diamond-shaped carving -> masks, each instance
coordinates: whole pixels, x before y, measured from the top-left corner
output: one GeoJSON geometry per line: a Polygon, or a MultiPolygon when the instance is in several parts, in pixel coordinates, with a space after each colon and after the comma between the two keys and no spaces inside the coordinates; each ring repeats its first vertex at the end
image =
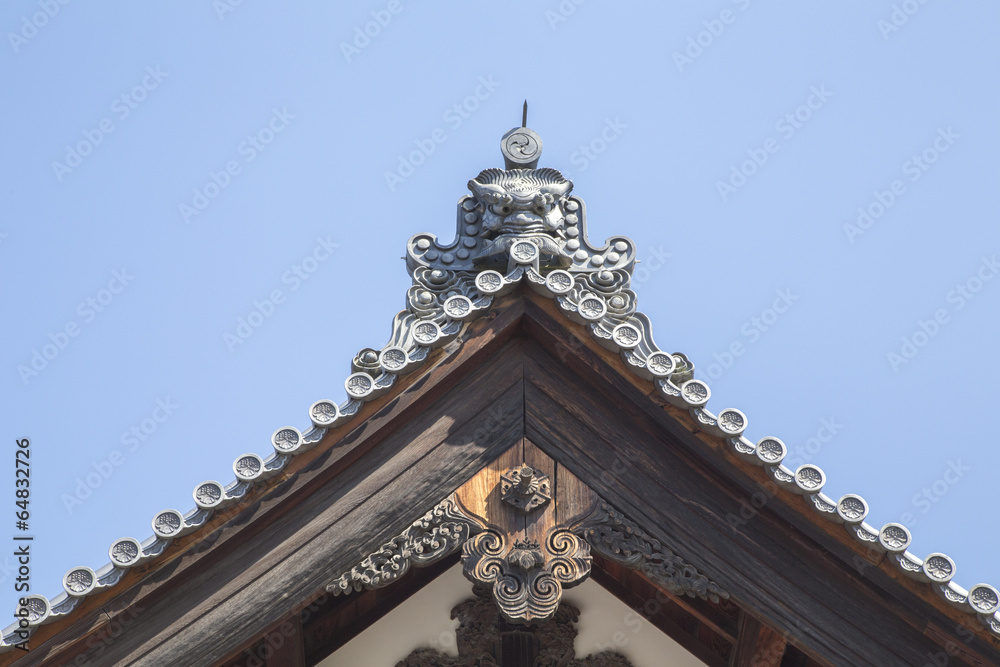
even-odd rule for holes
{"type": "Polygon", "coordinates": [[[525,513],[530,512],[545,506],[551,499],[549,478],[541,471],[525,463],[504,473],[501,479],[501,498],[503,502],[525,513]]]}

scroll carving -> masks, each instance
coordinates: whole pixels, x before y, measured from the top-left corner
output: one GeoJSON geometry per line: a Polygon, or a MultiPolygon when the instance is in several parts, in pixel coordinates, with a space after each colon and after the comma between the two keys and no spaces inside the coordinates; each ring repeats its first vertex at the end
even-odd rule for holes
{"type": "Polygon", "coordinates": [[[481,524],[462,510],[453,496],[449,496],[413,524],[405,531],[362,560],[359,564],[327,586],[326,590],[336,595],[386,586],[406,574],[412,565],[422,567],[437,561],[456,551],[474,534],[482,530],[481,524]]]}
{"type": "Polygon", "coordinates": [[[582,538],[598,553],[605,557],[630,568],[639,570],[653,581],[671,592],[718,602],[722,598],[729,598],[729,593],[700,572],[692,565],[663,545],[609,504],[601,500],[590,515],[573,526],[571,531],[582,538]]]}
{"type": "Polygon", "coordinates": [[[560,603],[563,589],[582,583],[591,573],[590,546],[574,534],[562,529],[554,529],[549,534],[543,548],[536,542],[518,540],[509,549],[504,536],[493,530],[487,530],[470,539],[463,548],[463,569],[465,576],[476,584],[490,585],[499,611],[508,622],[522,624],[548,619],[554,614],[560,603]]]}

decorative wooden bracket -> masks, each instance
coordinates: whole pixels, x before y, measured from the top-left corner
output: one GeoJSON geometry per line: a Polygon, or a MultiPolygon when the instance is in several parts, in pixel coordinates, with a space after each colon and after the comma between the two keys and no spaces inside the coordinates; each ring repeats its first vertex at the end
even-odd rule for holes
{"type": "Polygon", "coordinates": [[[556,528],[549,533],[543,548],[534,540],[517,540],[509,547],[503,535],[493,530],[486,530],[464,543],[462,557],[464,573],[473,582],[492,586],[493,596],[500,612],[507,621],[513,623],[529,623],[550,618],[558,607],[562,596],[562,589],[582,583],[589,575],[591,570],[590,546],[574,534],[564,529],[556,528]]]}
{"type": "Polygon", "coordinates": [[[336,595],[385,586],[404,575],[411,566],[425,566],[462,549],[463,572],[469,580],[490,590],[498,611],[505,621],[512,624],[537,624],[552,618],[559,607],[563,590],[583,582],[591,573],[592,551],[639,572],[674,594],[702,598],[716,603],[730,594],[589,489],[561,466],[556,490],[549,492],[549,473],[557,464],[526,441],[509,451],[404,531],[328,585],[326,589],[336,595]],[[556,502],[510,504],[505,502],[516,483],[523,490],[537,495],[544,488],[556,502]],[[511,459],[529,453],[533,462],[515,466],[511,459]]]}

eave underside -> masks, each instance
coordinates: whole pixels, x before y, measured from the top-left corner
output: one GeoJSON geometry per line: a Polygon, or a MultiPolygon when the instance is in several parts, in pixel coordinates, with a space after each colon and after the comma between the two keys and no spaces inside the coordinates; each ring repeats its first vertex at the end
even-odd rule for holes
{"type": "Polygon", "coordinates": [[[952,642],[958,654],[951,664],[1000,664],[996,642],[960,627],[962,619],[920,594],[892,569],[875,564],[860,575],[852,563],[871,560],[869,553],[778,496],[751,521],[735,530],[728,522],[761,481],[760,471],[700,438],[687,414],[661,405],[609,355],[553,314],[551,304],[530,295],[509,297],[487,317],[470,325],[460,344],[374,406],[368,418],[330,433],[312,457],[244,506],[217,530],[185,545],[175,558],[131,575],[135,582],[32,640],[32,649],[16,665],[71,664],[78,654],[90,657],[91,664],[202,665],[220,663],[314,601],[328,582],[429,509],[524,437],[727,590],[749,619],[761,619],[794,646],[818,661],[838,665],[922,665],[952,642]],[[115,620],[125,631],[108,641],[115,620]]]}

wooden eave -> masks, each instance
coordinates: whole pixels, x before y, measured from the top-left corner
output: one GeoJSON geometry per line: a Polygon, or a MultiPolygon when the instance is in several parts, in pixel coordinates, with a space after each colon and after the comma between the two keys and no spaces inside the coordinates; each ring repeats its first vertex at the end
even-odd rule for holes
{"type": "MultiPolygon", "coordinates": [[[[401,378],[389,394],[364,405],[357,419],[330,431],[316,448],[296,457],[280,475],[253,487],[245,499],[215,515],[203,529],[173,542],[162,556],[128,572],[119,585],[89,597],[69,615],[39,628],[29,641],[30,651],[0,656],[0,666],[66,664],[213,665],[239,659],[239,653],[285,623],[298,623],[302,610],[313,603],[312,628],[328,627],[313,634],[313,660],[331,649],[329,627],[354,634],[435,573],[417,571],[388,588],[316,603],[329,583],[518,443],[528,441],[729,592],[733,608],[711,609],[699,601],[679,600],[656,624],[687,646],[710,665],[713,655],[696,653],[713,642],[728,642],[730,665],[750,665],[765,647],[779,641],[792,647],[767,664],[923,665],[944,654],[951,664],[1000,665],[1000,643],[973,617],[949,606],[925,584],[909,579],[792,494],[778,493],[752,520],[734,529],[727,520],[767,479],[763,470],[741,460],[717,439],[702,432],[689,413],[665,403],[647,382],[633,376],[616,355],[598,346],[581,326],[568,322],[550,300],[523,288],[497,301],[487,316],[468,325],[459,342],[437,351],[425,368],[401,378]],[[334,623],[328,614],[340,614],[344,623],[334,623]]],[[[612,563],[598,561],[594,578],[631,605],[644,584],[612,563]]]]}

